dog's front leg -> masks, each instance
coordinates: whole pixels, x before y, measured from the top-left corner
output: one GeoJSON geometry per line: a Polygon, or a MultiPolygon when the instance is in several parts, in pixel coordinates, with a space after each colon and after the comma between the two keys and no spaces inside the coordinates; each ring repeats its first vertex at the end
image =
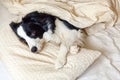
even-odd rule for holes
{"type": "Polygon", "coordinates": [[[65,44],[61,43],[60,47],[60,51],[58,53],[55,65],[55,68],[58,69],[62,68],[66,63],[67,59],[68,48],[65,44]]]}
{"type": "Polygon", "coordinates": [[[52,38],[52,34],[53,35],[51,31],[47,31],[49,32],[45,32],[43,36],[43,37],[45,40],[45,42],[49,42],[52,38]]]}

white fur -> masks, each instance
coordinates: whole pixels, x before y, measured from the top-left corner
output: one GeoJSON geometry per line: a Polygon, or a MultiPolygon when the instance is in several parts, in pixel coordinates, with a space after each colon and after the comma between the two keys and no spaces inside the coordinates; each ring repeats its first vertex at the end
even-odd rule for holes
{"type": "Polygon", "coordinates": [[[38,38],[35,39],[31,38],[28,36],[27,35],[23,29],[22,25],[21,27],[20,25],[17,30],[18,35],[24,39],[25,39],[30,49],[32,49],[32,47],[36,46],[39,51],[42,47],[43,40],[41,40],[38,38]]]}
{"type": "Polygon", "coordinates": [[[50,23],[48,26],[48,31],[43,34],[43,38],[46,42],[51,41],[53,41],[57,43],[58,44],[60,44],[60,51],[59,49],[57,59],[55,63],[55,68],[58,69],[62,67],[63,67],[67,60],[67,56],[66,58],[68,52],[70,51],[70,53],[75,54],[78,52],[80,47],[77,46],[82,44],[83,43],[79,40],[81,39],[80,30],[79,31],[72,29],[74,30],[68,29],[66,25],[64,25],[64,23],[58,19],[56,19],[55,23],[56,27],[55,29],[55,33],[52,33],[51,29],[50,28],[50,23]]]}
{"type": "Polygon", "coordinates": [[[65,24],[64,26],[64,23],[58,19],[56,19],[55,23],[56,25],[55,34],[53,35],[51,40],[55,40],[55,42],[57,42],[61,43],[60,46],[60,50],[58,54],[57,60],[56,61],[55,66],[57,69],[63,67],[66,62],[67,58],[67,56],[66,58],[67,54],[69,51],[74,54],[78,52],[79,50],[78,44],[79,45],[81,45],[82,42],[80,41],[81,35],[80,34],[80,30],[78,30],[78,31],[73,29],[73,30],[67,28],[65,24]]]}
{"type": "Polygon", "coordinates": [[[79,31],[73,29],[73,30],[67,28],[65,24],[64,26],[64,23],[58,19],[56,19],[55,24],[56,26],[55,33],[52,33],[51,28],[50,30],[50,26],[48,23],[48,31],[43,34],[43,39],[38,39],[40,38],[34,39],[33,39],[26,35],[26,33],[24,31],[22,26],[19,26],[19,28],[17,30],[18,35],[25,39],[28,44],[30,48],[30,49],[34,46],[35,46],[40,50],[42,46],[42,44],[45,40],[46,42],[50,41],[53,41],[57,43],[58,44],[60,44],[60,51],[59,49],[57,59],[55,63],[55,68],[58,69],[64,66],[67,61],[67,57],[66,57],[68,52],[75,54],[76,53],[80,50],[79,49],[78,45],[82,45],[81,44],[80,38],[81,40],[80,30],[77,30],[79,31]]]}

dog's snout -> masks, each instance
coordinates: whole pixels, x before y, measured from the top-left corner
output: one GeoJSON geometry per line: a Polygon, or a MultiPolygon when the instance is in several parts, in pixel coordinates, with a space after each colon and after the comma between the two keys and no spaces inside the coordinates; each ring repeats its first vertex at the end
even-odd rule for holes
{"type": "Polygon", "coordinates": [[[37,51],[37,47],[33,46],[35,47],[32,47],[31,51],[34,52],[36,52],[37,51]]]}

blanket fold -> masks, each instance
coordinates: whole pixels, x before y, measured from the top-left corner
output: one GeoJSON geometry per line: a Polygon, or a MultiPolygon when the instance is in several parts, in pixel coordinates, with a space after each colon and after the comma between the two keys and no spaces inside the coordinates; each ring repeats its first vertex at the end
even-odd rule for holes
{"type": "Polygon", "coordinates": [[[3,25],[7,27],[4,27],[0,32],[0,37],[1,35],[2,39],[0,39],[0,51],[2,59],[2,60],[5,64],[8,70],[11,74],[13,78],[13,80],[76,80],[91,64],[99,57],[101,53],[98,51],[96,51],[88,49],[83,48],[76,54],[69,54],[67,58],[67,63],[62,69],[58,70],[57,71],[54,67],[54,64],[56,60],[57,54],[59,50],[59,46],[55,44],[51,43],[47,43],[42,51],[38,54],[34,54],[30,52],[28,47],[19,41],[15,34],[14,33],[10,28],[7,23],[7,25],[3,25]],[[8,33],[2,33],[6,31],[8,33]]]}
{"type": "Polygon", "coordinates": [[[1,4],[2,3],[7,7],[10,12],[15,14],[17,15],[24,16],[28,13],[32,12],[33,11],[37,11],[51,14],[59,17],[65,20],[66,20],[72,24],[80,28],[86,28],[86,30],[88,34],[95,33],[99,31],[103,30],[109,27],[111,27],[119,22],[119,17],[120,11],[119,0],[50,0],[52,1],[46,0],[5,0],[3,1],[1,0],[1,4]],[[102,27],[96,29],[96,28],[98,24],[102,27]],[[90,27],[92,27],[93,25],[93,28],[90,27]],[[87,28],[88,26],[89,28],[87,28]],[[90,30],[88,29],[90,28],[90,30]],[[94,30],[95,28],[95,32],[94,30]]]}
{"type": "MultiPolygon", "coordinates": [[[[99,57],[101,53],[98,51],[82,48],[80,52],[77,54],[70,54],[68,57],[68,61],[64,68],[58,71],[54,69],[54,62],[56,59],[57,52],[59,48],[59,46],[55,44],[51,43],[46,44],[46,46],[44,50],[39,54],[32,54],[29,50],[27,46],[20,42],[19,41],[8,25],[10,23],[6,23],[5,27],[0,31],[0,35],[3,39],[0,39],[0,51],[2,59],[8,69],[9,72],[11,73],[14,80],[75,80],[99,57]],[[6,32],[8,33],[3,33],[6,32]]],[[[38,11],[44,13],[48,13],[58,17],[62,19],[66,20],[77,27],[85,29],[85,30],[88,35],[93,35],[97,33],[107,29],[110,27],[112,27],[120,22],[120,11],[119,0],[50,0],[3,0],[5,1],[1,0],[0,1],[10,12],[11,13],[16,15],[17,16],[14,21],[16,22],[20,22],[22,18],[23,17],[27,14],[33,11],[38,11]]]]}

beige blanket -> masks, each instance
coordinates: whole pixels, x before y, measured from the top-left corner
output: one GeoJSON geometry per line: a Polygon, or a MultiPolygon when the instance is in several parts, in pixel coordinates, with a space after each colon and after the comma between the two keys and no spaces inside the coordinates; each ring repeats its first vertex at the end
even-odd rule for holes
{"type": "MultiPolygon", "coordinates": [[[[81,28],[91,27],[91,26],[95,28],[97,27],[97,31],[98,31],[102,29],[102,30],[108,28],[106,27],[110,27],[119,22],[119,12],[120,14],[119,8],[120,10],[119,1],[117,0],[50,0],[52,1],[46,0],[5,0],[3,1],[1,0],[1,4],[2,3],[7,7],[10,12],[15,14],[20,15],[20,18],[30,12],[34,11],[38,10],[37,11],[51,14],[59,17],[68,21],[74,25],[81,28]],[[99,25],[99,29],[98,27],[99,25]]],[[[96,28],[95,30],[93,29],[92,31],[90,30],[87,32],[91,31],[92,33],[95,32],[96,32],[96,28]]]]}
{"type": "Polygon", "coordinates": [[[50,43],[46,44],[44,50],[38,54],[34,54],[30,52],[29,48],[25,45],[22,44],[24,43],[21,43],[13,32],[8,25],[4,25],[5,26],[0,32],[0,37],[1,35],[2,39],[0,39],[0,50],[2,61],[5,63],[8,70],[11,74],[13,78],[13,80],[74,80],[82,74],[94,61],[95,60],[99,57],[100,53],[100,52],[87,49],[82,48],[80,52],[77,54],[71,55],[73,54],[69,54],[67,58],[67,64],[62,69],[58,70],[55,69],[54,64],[56,60],[57,54],[59,50],[59,46],[55,45],[57,44],[50,43]],[[8,33],[5,33],[6,32],[8,33]]]}
{"type": "MultiPolygon", "coordinates": [[[[57,16],[68,21],[74,25],[81,28],[85,28],[86,31],[90,36],[87,37],[85,42],[87,43],[85,47],[91,48],[102,51],[103,53],[109,51],[110,52],[109,48],[108,47],[105,43],[109,40],[108,44],[111,43],[110,46],[112,46],[113,52],[114,52],[118,51],[117,53],[119,53],[119,51],[114,48],[113,47],[114,44],[111,40],[111,38],[109,39],[105,37],[102,38],[101,30],[102,31],[104,35],[105,34],[103,30],[108,30],[107,28],[119,23],[119,4],[118,0],[90,0],[60,0],[51,0],[51,2],[50,2],[46,0],[27,0],[21,0],[15,1],[6,0],[3,2],[10,12],[15,14],[19,16],[18,17],[16,21],[20,21],[21,17],[30,12],[36,10],[43,12],[49,13],[57,16]],[[101,40],[103,44],[98,44],[101,40]],[[94,45],[93,46],[94,42],[99,46],[94,45]],[[96,40],[96,36],[98,36],[98,40],[96,40]],[[104,48],[105,49],[108,48],[105,52],[104,48]],[[101,33],[99,35],[98,31],[99,32],[101,33]],[[103,45],[105,44],[106,46],[103,45]]],[[[55,51],[60,47],[56,45],[51,43],[47,44],[46,48],[41,53],[41,55],[37,56],[33,54],[27,54],[30,53],[27,47],[19,42],[8,26],[8,23],[5,28],[1,31],[1,35],[4,39],[0,39],[1,44],[0,47],[0,52],[2,53],[3,57],[3,61],[6,63],[9,70],[14,76],[13,76],[15,80],[22,80],[20,79],[27,80],[25,79],[33,80],[37,80],[35,79],[42,80],[75,80],[87,67],[98,57],[100,53],[92,50],[85,49],[81,49],[80,53],[76,55],[69,55],[68,58],[68,62],[64,68],[62,70],[58,71],[54,70],[53,67],[56,54],[57,55],[55,51]],[[4,34],[2,33],[6,31],[6,30],[10,33],[4,34]]]]}

